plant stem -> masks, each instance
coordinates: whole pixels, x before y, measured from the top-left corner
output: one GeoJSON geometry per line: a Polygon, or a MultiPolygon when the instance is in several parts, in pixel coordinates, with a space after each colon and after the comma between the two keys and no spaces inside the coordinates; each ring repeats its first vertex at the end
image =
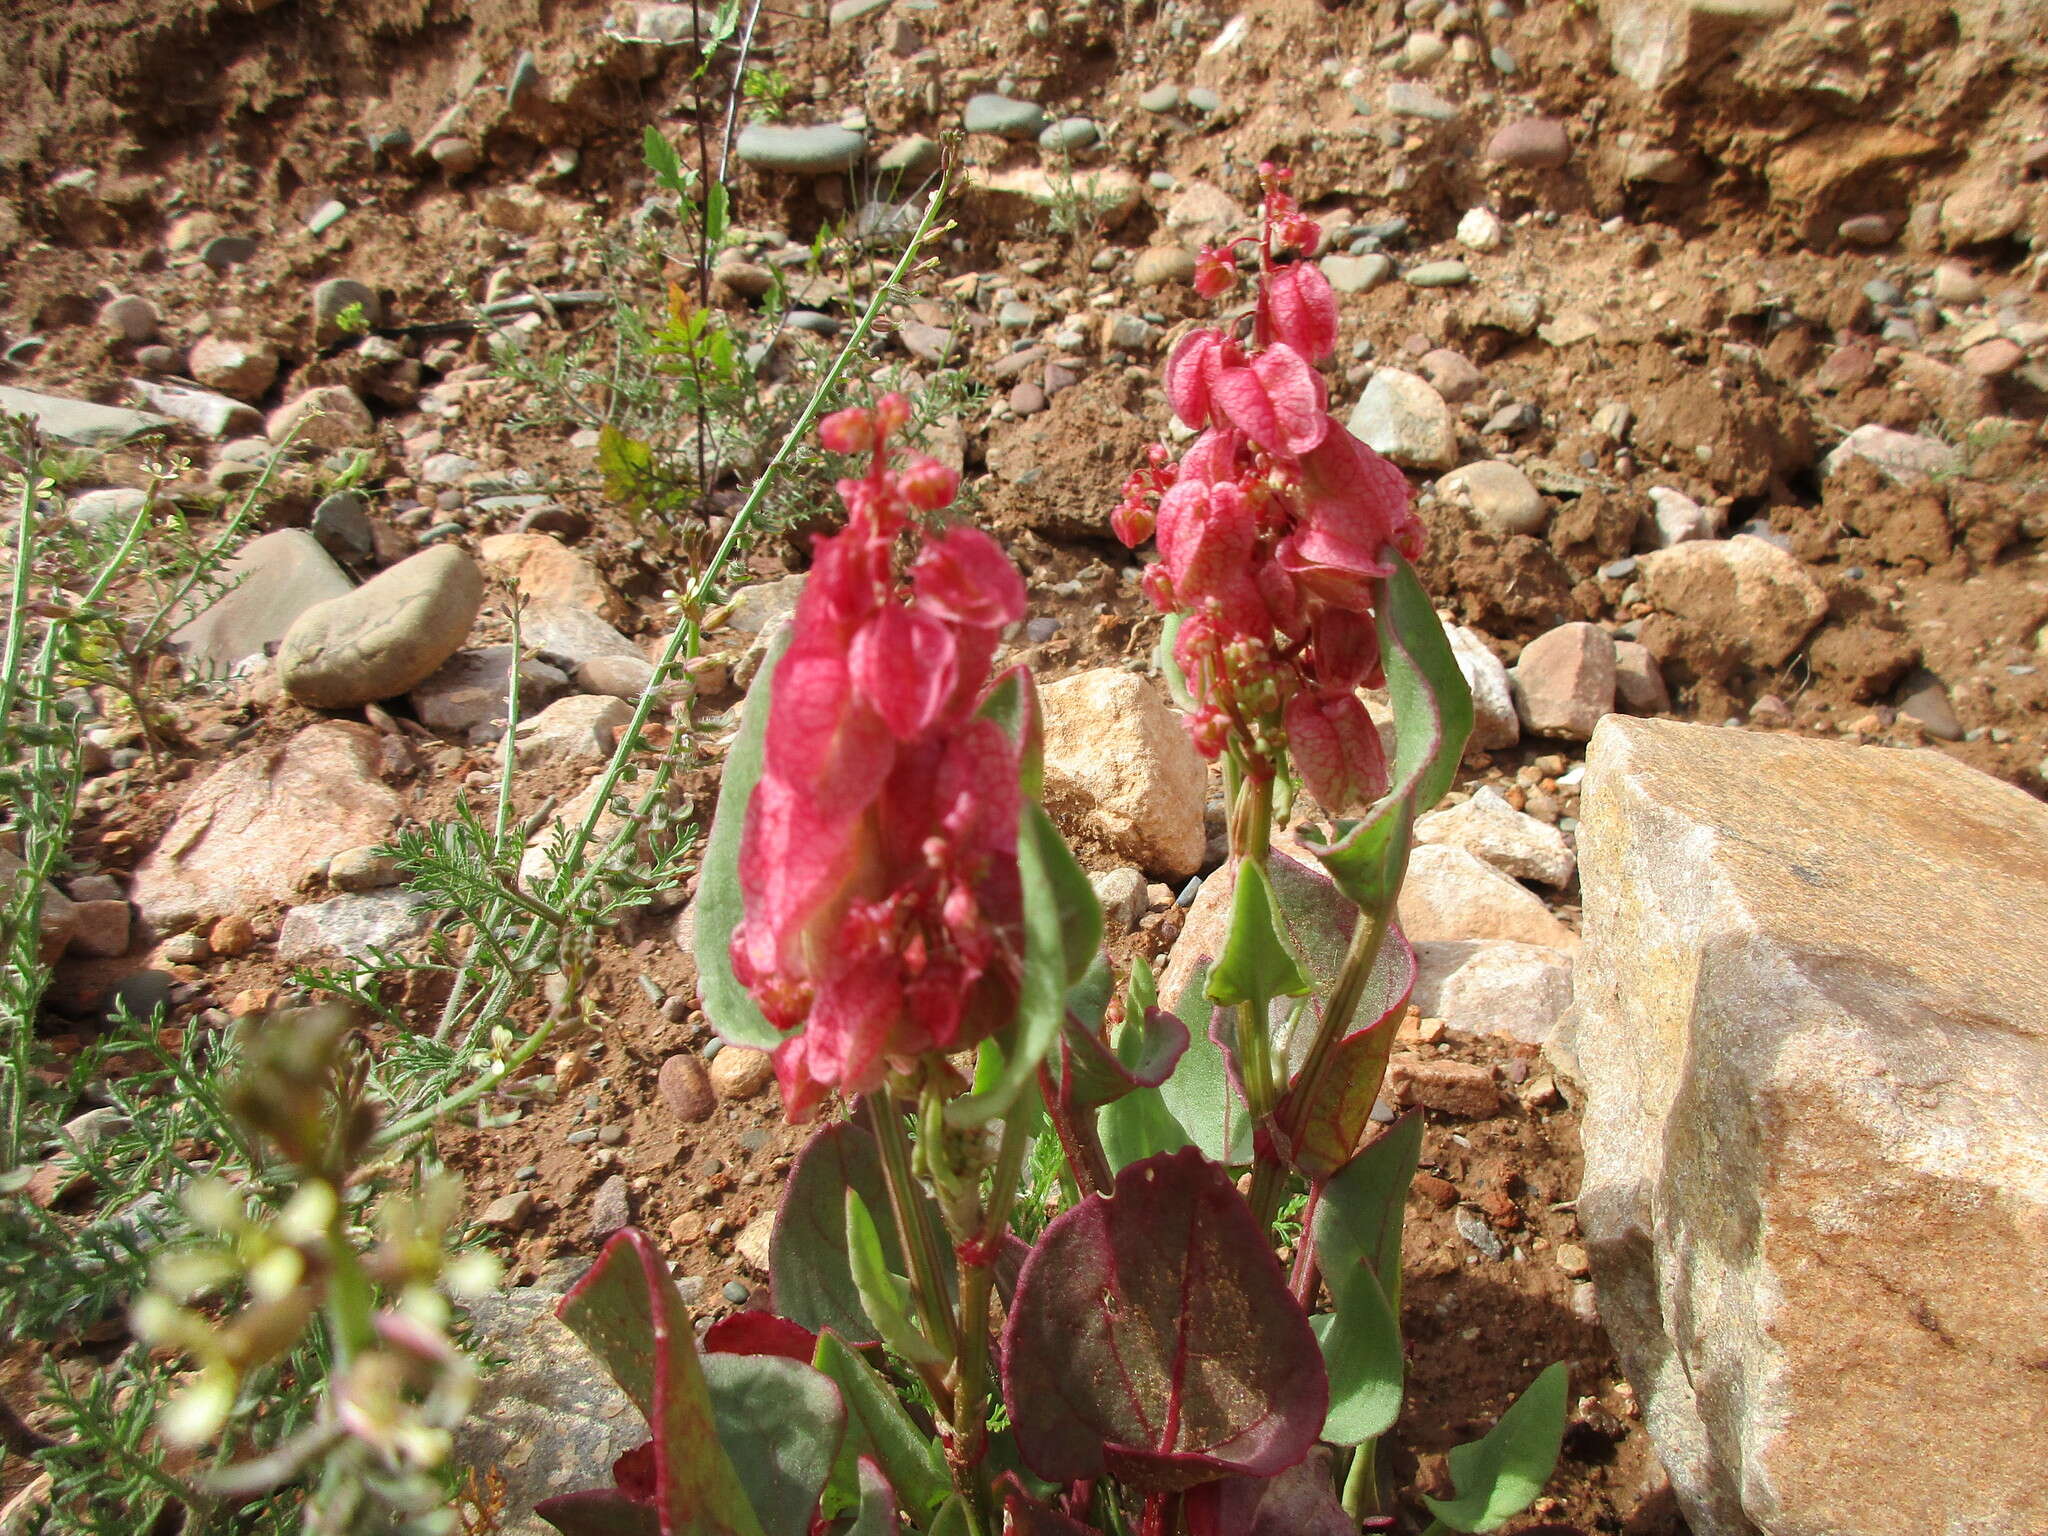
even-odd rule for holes
{"type": "Polygon", "coordinates": [[[1060,1099],[1050,1070],[1041,1063],[1038,1078],[1047,1116],[1053,1126],[1067,1164],[1076,1184],[1084,1193],[1107,1195],[1115,1180],[1092,1116],[1076,1117],[1060,1099]]]}
{"type": "Polygon", "coordinates": [[[989,1316],[995,1261],[1008,1228],[1027,1142],[1014,1111],[1004,1120],[989,1197],[975,1242],[960,1252],[958,1388],[955,1395],[952,1467],[956,1489],[968,1500],[981,1530],[992,1529],[993,1497],[982,1468],[986,1453],[989,1376],[989,1316]]]}
{"type": "Polygon", "coordinates": [[[1365,1441],[1355,1448],[1342,1493],[1341,1501],[1345,1511],[1355,1521],[1362,1519],[1365,1514],[1379,1512],[1380,1504],[1376,1465],[1378,1441],[1376,1437],[1365,1441]]]}
{"type": "Polygon", "coordinates": [[[912,1170],[908,1136],[888,1088],[863,1097],[878,1145],[895,1223],[910,1272],[910,1285],[929,1339],[942,1354],[957,1357],[958,1337],[949,1296],[940,1280],[944,1270],[939,1234],[920,1195],[912,1170]]]}

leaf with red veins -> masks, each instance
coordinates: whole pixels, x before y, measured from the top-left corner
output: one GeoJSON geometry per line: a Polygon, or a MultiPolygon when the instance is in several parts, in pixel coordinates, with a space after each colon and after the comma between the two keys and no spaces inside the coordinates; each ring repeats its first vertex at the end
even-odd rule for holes
{"type": "Polygon", "coordinates": [[[1024,617],[1028,603],[1025,585],[1014,564],[991,537],[977,529],[958,527],[928,541],[912,567],[912,587],[920,606],[955,626],[997,630],[1024,617]]]}
{"type": "Polygon", "coordinates": [[[1231,1473],[1270,1475],[1297,1463],[1315,1442],[1327,1410],[1328,1384],[1316,1341],[1259,1224],[1223,1169],[1191,1148],[1131,1163],[1119,1173],[1111,1198],[1092,1194],[1046,1228],[1024,1267],[1002,1341],[1003,1384],[1021,1457],[1041,1477],[1062,1482],[1108,1475],[1148,1493],[1183,1490],[1231,1473]]]}
{"type": "Polygon", "coordinates": [[[1218,364],[1220,350],[1227,345],[1225,336],[1215,329],[1205,328],[1189,332],[1174,348],[1165,364],[1164,379],[1169,400],[1177,416],[1189,428],[1198,430],[1208,426],[1211,410],[1211,382],[1218,364]]]}
{"type": "Polygon", "coordinates": [[[888,724],[857,695],[846,652],[834,637],[809,635],[799,627],[798,635],[777,670],[765,745],[764,778],[775,778],[827,803],[855,810],[869,800],[893,762],[894,746],[888,724]]]}
{"type": "Polygon", "coordinates": [[[1367,710],[1354,691],[1299,692],[1285,705],[1284,718],[1291,756],[1306,786],[1328,813],[1334,816],[1373,802],[1387,788],[1388,772],[1383,744],[1367,710]]]}
{"type": "Polygon", "coordinates": [[[734,934],[734,948],[757,976],[780,971],[807,972],[807,957],[822,948],[837,928],[852,886],[874,862],[873,840],[858,802],[847,813],[824,809],[810,795],[775,778],[763,777],[756,785],[742,837],[738,866],[746,914],[734,934]]]}
{"type": "Polygon", "coordinates": [[[1404,551],[1421,543],[1421,526],[1410,509],[1408,483],[1399,469],[1333,422],[1323,442],[1300,460],[1301,523],[1276,552],[1282,564],[1313,593],[1343,607],[1365,608],[1371,603],[1370,583],[1391,571],[1382,554],[1389,543],[1404,551]]]}
{"type": "Polygon", "coordinates": [[[1263,636],[1271,621],[1252,563],[1259,534],[1250,501],[1238,486],[1228,483],[1207,486],[1191,481],[1177,484],[1162,500],[1157,542],[1178,600],[1190,610],[1213,602],[1219,623],[1229,632],[1263,636]]]}
{"type": "Polygon", "coordinates": [[[1280,1149],[1289,1162],[1312,1181],[1327,1180],[1347,1165],[1356,1153],[1382,1086],[1400,1018],[1405,1012],[1417,972],[1414,952],[1397,927],[1389,927],[1356,1014],[1373,1022],[1344,1036],[1337,1045],[1313,1100],[1307,1097],[1307,1085],[1299,1080],[1291,1084],[1275,1111],[1275,1122],[1294,1127],[1294,1142],[1280,1149]]]}
{"type": "Polygon", "coordinates": [[[1309,452],[1322,442],[1332,425],[1326,411],[1326,392],[1321,379],[1299,353],[1284,343],[1275,343],[1246,362],[1226,362],[1215,368],[1207,384],[1211,409],[1220,420],[1244,434],[1255,445],[1277,456],[1293,458],[1309,452]]]}
{"type": "Polygon", "coordinates": [[[1086,1525],[1029,1497],[1014,1474],[1006,1474],[998,1485],[1003,1498],[1004,1536],[1095,1536],[1094,1527],[1086,1525]]]}
{"type": "Polygon", "coordinates": [[[1268,318],[1276,338],[1292,348],[1312,365],[1333,354],[1337,338],[1338,317],[1334,295],[1326,276],[1312,263],[1297,262],[1275,269],[1267,278],[1265,290],[1268,318]]]}
{"type": "Polygon", "coordinates": [[[1346,690],[1373,685],[1381,670],[1377,633],[1370,616],[1358,610],[1326,606],[1319,611],[1313,623],[1313,677],[1325,689],[1346,690]]]}
{"type": "Polygon", "coordinates": [[[891,605],[885,606],[854,635],[848,659],[848,672],[860,693],[898,741],[910,741],[921,734],[939,717],[954,689],[957,662],[954,632],[933,613],[891,605]]]}

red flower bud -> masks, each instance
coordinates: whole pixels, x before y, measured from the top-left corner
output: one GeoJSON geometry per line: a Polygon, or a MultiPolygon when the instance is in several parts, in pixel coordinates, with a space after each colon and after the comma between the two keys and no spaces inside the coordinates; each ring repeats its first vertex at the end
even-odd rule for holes
{"type": "Polygon", "coordinates": [[[820,442],[828,451],[844,454],[864,453],[873,447],[875,439],[873,419],[866,410],[853,406],[830,414],[819,423],[818,433],[820,442]]]}

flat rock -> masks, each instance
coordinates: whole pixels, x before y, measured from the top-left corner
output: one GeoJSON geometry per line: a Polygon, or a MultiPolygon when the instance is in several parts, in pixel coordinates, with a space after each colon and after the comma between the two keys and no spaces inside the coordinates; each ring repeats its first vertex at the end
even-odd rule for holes
{"type": "Polygon", "coordinates": [[[300,702],[316,708],[345,708],[393,697],[420,685],[461,647],[482,606],[483,574],[467,552],[442,544],[405,559],[352,592],[315,605],[300,616],[285,637],[278,656],[280,678],[287,691],[300,702]]]}
{"type": "Polygon", "coordinates": [[[1067,833],[1151,872],[1182,879],[1200,870],[1206,846],[1203,813],[1209,774],[1180,720],[1148,680],[1120,669],[1102,668],[1058,680],[1041,687],[1045,741],[1045,802],[1067,833]]]}
{"type": "Polygon", "coordinates": [[[1615,652],[1613,638],[1597,625],[1581,621],[1559,626],[1528,643],[1511,674],[1516,705],[1524,729],[1532,734],[1586,740],[1598,721],[1615,707],[1615,652]]]}
{"type": "Polygon", "coordinates": [[[1414,848],[1397,907],[1399,925],[1412,943],[1478,940],[1509,940],[1570,952],[1580,941],[1535,894],[1476,855],[1456,846],[1423,844],[1414,848]]]}
{"type": "Polygon", "coordinates": [[[1440,122],[1451,122],[1459,116],[1460,108],[1427,86],[1412,82],[1398,81],[1387,86],[1386,103],[1388,112],[1395,117],[1408,117],[1440,122]]]}
{"type": "Polygon", "coordinates": [[[496,1528],[504,1536],[555,1536],[555,1529],[530,1512],[540,1500],[605,1484],[611,1463],[647,1440],[646,1422],[586,1347],[553,1313],[560,1295],[524,1287],[488,1296],[471,1305],[471,1349],[505,1361],[483,1375],[474,1405],[455,1430],[453,1461],[458,1467],[495,1472],[505,1480],[506,1509],[496,1528]]]}
{"type": "Polygon", "coordinates": [[[1414,838],[1418,844],[1441,844],[1461,848],[1510,876],[1562,888],[1571,881],[1577,862],[1559,829],[1515,809],[1497,789],[1483,785],[1463,804],[1427,813],[1414,822],[1414,838]]]}
{"type": "Polygon", "coordinates": [[[1788,660],[1827,614],[1827,596],[1795,556],[1768,541],[1742,533],[1731,539],[1693,541],[1643,555],[1637,567],[1646,601],[1714,635],[1752,666],[1776,667],[1788,660]]]}
{"type": "Polygon", "coordinates": [[[1875,423],[1853,429],[1822,461],[1822,477],[1832,476],[1851,460],[1862,459],[1877,468],[1889,481],[1914,487],[1956,473],[1962,468],[1954,447],[1936,438],[1898,431],[1875,423]]]}
{"type": "MultiPolygon", "coordinates": [[[[435,731],[464,732],[483,724],[505,721],[511,688],[513,650],[509,643],[458,651],[410,692],[411,702],[418,720],[435,731]]],[[[518,694],[522,719],[544,709],[567,690],[570,679],[560,670],[530,656],[520,665],[518,694]]]]}
{"type": "Polygon", "coordinates": [[[79,447],[101,447],[123,442],[148,433],[163,430],[173,425],[169,417],[10,387],[0,386],[0,413],[30,416],[44,433],[57,441],[79,447]]]}
{"type": "Polygon", "coordinates": [[[129,895],[144,922],[160,932],[182,928],[201,915],[253,910],[289,897],[311,870],[347,848],[387,840],[403,803],[378,777],[382,743],[376,730],[355,722],[321,721],[304,727],[285,744],[229,759],[192,790],[164,835],[137,867],[129,895]]]}
{"type": "Polygon", "coordinates": [[[1168,228],[1180,233],[1185,239],[1208,243],[1218,243],[1245,225],[1247,214],[1223,188],[1208,180],[1191,180],[1174,193],[1166,208],[1165,220],[1168,228]]]}
{"type": "Polygon", "coordinates": [[[645,662],[640,647],[596,613],[580,606],[538,605],[521,614],[521,641],[532,651],[569,672],[598,657],[623,657],[645,662]]]}
{"type": "Polygon", "coordinates": [[[2048,1388],[2032,1342],[2048,1337],[2048,1287],[2037,1284],[2048,1208],[2048,1007],[2043,1000],[2040,935],[2048,930],[2048,810],[2026,793],[1942,756],[1616,716],[1601,727],[1589,754],[1580,833],[1585,919],[1572,1049],[1583,1084],[1585,1175],[1577,1207],[1600,1309],[1688,1527],[1700,1536],[1748,1536],[1757,1529],[1909,1536],[1944,1530],[2023,1536],[2048,1528],[2036,1425],[2048,1422],[2048,1388]]]}
{"type": "Polygon", "coordinates": [[[1664,713],[1671,710],[1672,702],[1657,659],[1647,646],[1635,641],[1616,641],[1616,706],[1632,714],[1645,715],[1664,713]]]}
{"type": "Polygon", "coordinates": [[[171,633],[169,644],[179,655],[189,676],[221,676],[243,661],[281,642],[293,623],[314,605],[351,593],[354,585],[312,534],[302,529],[283,529],[252,539],[228,561],[221,575],[229,590],[171,633]]]}
{"type": "Polygon", "coordinates": [[[1573,956],[1552,947],[1509,941],[1487,940],[1416,943],[1417,976],[1412,1001],[1425,1017],[1442,1018],[1455,1034],[1494,1035],[1540,1046],[1550,1038],[1573,1000],[1573,956]]]}
{"type": "Polygon", "coordinates": [[[1548,509],[1540,492],[1519,467],[1498,460],[1484,461],[1460,467],[1436,482],[1439,493],[1452,503],[1463,507],[1484,527],[1502,536],[1539,533],[1548,519],[1548,509]]]}
{"type": "Polygon", "coordinates": [[[1393,275],[1394,265],[1390,257],[1374,252],[1359,256],[1334,254],[1323,257],[1319,264],[1325,276],[1336,291],[1344,293],[1359,293],[1371,291],[1393,275]]]}
{"type": "Polygon", "coordinates": [[[558,700],[519,726],[515,753],[522,767],[563,763],[608,761],[614,749],[618,731],[630,722],[634,709],[618,698],[580,693],[558,700]]]}
{"type": "Polygon", "coordinates": [[[1647,492],[1653,507],[1652,519],[1657,547],[1666,548],[1694,540],[1718,538],[1723,530],[1723,519],[1715,508],[1703,506],[1675,488],[1653,485],[1647,492]]]}
{"type": "Polygon", "coordinates": [[[320,959],[369,957],[374,951],[389,951],[425,933],[431,913],[427,897],[415,892],[387,890],[358,894],[343,894],[322,902],[292,907],[287,911],[279,931],[277,950],[280,960],[296,963],[320,959]]]}
{"type": "Polygon", "coordinates": [[[222,393],[131,377],[127,382],[130,392],[141,402],[168,417],[183,423],[202,436],[218,440],[262,430],[263,417],[253,406],[222,393]]]}
{"type": "Polygon", "coordinates": [[[1418,375],[1399,369],[1382,367],[1374,372],[1349,416],[1348,427],[1352,434],[1402,467],[1444,471],[1453,468],[1458,457],[1456,424],[1450,408],[1434,387],[1418,375]]]}
{"type": "Polygon", "coordinates": [[[1521,728],[1507,668],[1478,634],[1461,626],[1446,626],[1450,644],[1473,697],[1474,721],[1470,742],[1474,747],[1489,751],[1513,746],[1520,740],[1521,728]]]}
{"type": "Polygon", "coordinates": [[[1112,225],[1138,207],[1145,197],[1145,183],[1135,174],[1114,166],[1062,169],[1056,173],[1041,166],[1021,166],[999,171],[971,167],[964,184],[968,193],[996,202],[1019,200],[1035,209],[1073,208],[1085,215],[1112,225]]]}
{"type": "Polygon", "coordinates": [[[1195,257],[1180,245],[1149,246],[1137,256],[1132,266],[1132,280],[1138,287],[1155,287],[1191,282],[1195,272],[1195,257]]]}
{"type": "Polygon", "coordinates": [[[533,532],[511,532],[486,537],[479,546],[478,557],[486,571],[512,583],[519,593],[538,606],[583,608],[614,624],[624,615],[624,609],[594,565],[585,556],[550,535],[533,532]]]}
{"type": "Polygon", "coordinates": [[[744,163],[763,169],[814,175],[834,174],[850,170],[865,155],[867,143],[864,133],[831,125],[793,125],[753,123],[742,129],[735,146],[735,155],[744,163]]]}
{"type": "Polygon", "coordinates": [[[1103,908],[1108,929],[1113,935],[1134,931],[1149,909],[1148,883],[1142,871],[1126,866],[1114,870],[1090,875],[1090,884],[1103,908]]]}
{"type": "Polygon", "coordinates": [[[242,401],[253,401],[263,395],[275,381],[281,364],[277,351],[267,343],[208,334],[195,343],[188,353],[187,366],[192,377],[207,388],[242,401]]]}

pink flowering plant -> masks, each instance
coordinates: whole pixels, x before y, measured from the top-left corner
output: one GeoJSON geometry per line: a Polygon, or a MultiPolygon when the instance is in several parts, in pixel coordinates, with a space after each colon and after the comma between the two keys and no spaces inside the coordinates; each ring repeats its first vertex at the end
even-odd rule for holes
{"type": "MultiPolygon", "coordinates": [[[[1419,1115],[1374,1114],[1415,961],[1393,918],[1414,819],[1449,788],[1472,719],[1469,694],[1411,564],[1423,539],[1402,474],[1331,418],[1322,373],[1338,334],[1334,297],[1309,256],[1322,236],[1270,167],[1258,236],[1202,253],[1196,286],[1219,299],[1249,279],[1249,305],[1178,342],[1165,366],[1169,402],[1194,439],[1179,460],[1155,446],[1110,519],[1127,545],[1158,541],[1144,589],[1167,617],[1159,658],[1200,752],[1221,764],[1230,806],[1228,933],[1168,1009],[1142,960],[1119,981],[1104,954],[1102,909],[1043,807],[1036,694],[1027,670],[992,670],[1004,630],[1025,616],[1024,583],[990,537],[933,520],[954,499],[956,475],[891,448],[908,406],[895,396],[824,421],[823,445],[866,463],[838,485],[847,524],[821,542],[790,631],[756,678],[726,771],[699,889],[697,939],[703,1005],[727,1041],[772,1052],[786,1113],[819,1128],[791,1171],[770,1243],[770,1306],[722,1319],[699,1337],[654,1242],[628,1228],[561,1307],[648,1419],[650,1440],[614,1466],[614,1486],[547,1501],[540,1513],[571,1536],[879,1536],[913,1530],[928,1536],[1337,1536],[1398,1526],[1384,1445],[1401,1405],[1400,1218],[1423,1138],[1419,1115]],[[1057,1148],[1062,1171],[1043,1230],[1019,1191],[1034,1143],[1057,1148]],[[1395,715],[1389,751],[1360,694],[1383,686],[1395,715]],[[1276,849],[1272,831],[1312,804],[1327,818],[1276,849]]],[[[1541,1373],[1484,1438],[1451,1452],[1452,1497],[1425,1498],[1432,1532],[1493,1530],[1537,1496],[1560,1448],[1566,1382],[1557,1365],[1541,1373]]]]}

